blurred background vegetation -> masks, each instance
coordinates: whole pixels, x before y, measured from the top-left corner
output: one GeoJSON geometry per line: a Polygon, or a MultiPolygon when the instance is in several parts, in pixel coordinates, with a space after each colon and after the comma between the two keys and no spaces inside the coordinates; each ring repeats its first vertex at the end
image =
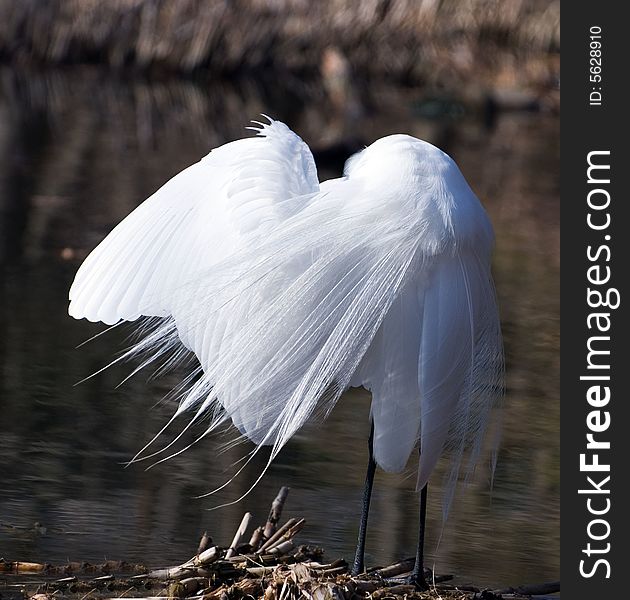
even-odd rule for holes
{"type": "Polygon", "coordinates": [[[258,73],[271,68],[303,73],[332,68],[327,52],[332,49],[344,57],[355,72],[405,82],[442,83],[475,81],[479,86],[518,82],[540,86],[549,85],[557,74],[545,58],[560,49],[558,0],[329,0],[315,3],[307,0],[100,0],[1,0],[0,10],[3,26],[0,36],[0,47],[4,55],[19,63],[42,62],[47,64],[100,63],[115,68],[129,67],[184,73],[207,70],[215,74],[258,73]]]}
{"type": "MultiPolygon", "coordinates": [[[[338,176],[348,155],[381,136],[402,131],[433,142],[452,155],[489,212],[498,237],[494,268],[505,335],[507,378],[503,439],[492,492],[486,467],[452,510],[441,543],[440,474],[432,482],[428,550],[439,568],[481,585],[504,585],[559,578],[559,464],[559,231],[558,226],[559,2],[555,0],[232,0],[0,0],[0,451],[0,557],[44,561],[123,559],[162,565],[188,558],[204,528],[218,541],[227,542],[246,507],[259,516],[281,484],[292,485],[287,514],[307,517],[306,538],[325,547],[330,558],[352,555],[366,456],[369,396],[357,390],[340,402],[325,431],[314,424],[295,437],[248,501],[216,513],[205,513],[208,502],[191,499],[225,481],[244,448],[217,455],[212,439],[150,471],[119,466],[159,430],[174,408],[158,401],[181,374],[148,383],[142,375],[115,389],[132,367],[121,364],[77,387],[73,384],[107,364],[124,345],[128,331],[118,329],[78,349],[77,345],[104,328],[67,317],[67,292],[80,261],[132,209],[170,177],[218,145],[247,134],[243,127],[262,112],[286,122],[313,148],[321,178],[338,176]]],[[[413,554],[417,506],[412,463],[407,477],[378,475],[368,549],[370,564],[413,554]]],[[[255,461],[233,485],[216,496],[216,503],[237,498],[255,478],[264,462],[255,461]]]]}

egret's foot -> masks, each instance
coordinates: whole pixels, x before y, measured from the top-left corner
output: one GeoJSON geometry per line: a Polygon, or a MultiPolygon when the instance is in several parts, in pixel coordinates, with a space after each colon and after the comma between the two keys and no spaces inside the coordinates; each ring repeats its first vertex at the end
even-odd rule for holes
{"type": "Polygon", "coordinates": [[[389,585],[412,585],[421,592],[430,588],[426,580],[432,580],[433,572],[429,569],[424,569],[423,575],[411,574],[405,577],[395,577],[383,579],[389,585]]]}

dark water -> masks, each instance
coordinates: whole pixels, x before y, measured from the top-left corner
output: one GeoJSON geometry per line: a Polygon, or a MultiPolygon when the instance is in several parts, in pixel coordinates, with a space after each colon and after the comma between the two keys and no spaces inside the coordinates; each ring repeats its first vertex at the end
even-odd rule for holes
{"type": "MultiPolygon", "coordinates": [[[[495,271],[504,329],[508,376],[503,440],[491,494],[488,469],[481,468],[475,481],[458,495],[436,552],[441,527],[440,473],[434,477],[430,499],[428,553],[439,572],[450,572],[483,586],[552,580],[559,576],[559,336],[558,119],[538,113],[503,113],[492,119],[451,101],[434,103],[426,92],[376,84],[353,98],[345,113],[315,85],[242,82],[238,84],[115,80],[95,70],[20,75],[5,69],[0,77],[0,558],[40,561],[123,559],[163,566],[189,558],[203,529],[208,529],[216,541],[227,545],[245,509],[263,520],[276,490],[283,484],[292,486],[286,514],[306,517],[308,525],[301,539],[324,546],[330,558],[353,553],[366,456],[369,398],[363,391],[347,394],[326,424],[309,426],[288,445],[255,491],[242,503],[212,513],[203,509],[237,498],[253,482],[265,462],[260,455],[229,488],[204,501],[193,498],[225,481],[245,447],[219,453],[217,440],[206,439],[185,454],[145,472],[142,465],[121,467],[164,424],[174,407],[158,401],[177,379],[177,374],[148,384],[143,374],[116,388],[131,367],[116,366],[78,386],[74,384],[108,363],[124,345],[128,331],[115,330],[82,347],[76,347],[103,327],[67,317],[67,291],[80,261],[120,219],[164,181],[217,145],[243,135],[245,122],[262,111],[286,121],[316,150],[322,177],[336,175],[347,152],[387,133],[406,132],[439,144],[453,156],[490,213],[497,235],[495,271]],[[36,522],[47,528],[45,534],[31,530],[36,522]]],[[[368,562],[381,564],[414,553],[417,515],[412,464],[407,476],[377,475],[368,541],[368,562]]]]}

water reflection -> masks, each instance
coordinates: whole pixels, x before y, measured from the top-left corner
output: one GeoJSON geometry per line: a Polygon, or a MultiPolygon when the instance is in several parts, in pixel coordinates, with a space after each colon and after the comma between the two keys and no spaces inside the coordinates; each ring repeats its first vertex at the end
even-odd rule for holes
{"type": "MultiPolygon", "coordinates": [[[[139,466],[121,467],[164,423],[174,408],[159,401],[178,375],[147,384],[142,374],[116,389],[130,368],[118,365],[76,387],[74,383],[106,364],[124,346],[129,330],[119,328],[76,350],[77,345],[103,328],[67,317],[67,291],[80,261],[117,222],[165,180],[206,153],[210,147],[241,136],[246,121],[265,111],[287,122],[317,151],[321,177],[335,176],[348,152],[386,133],[406,132],[441,145],[454,157],[491,214],[497,233],[496,276],[505,335],[508,375],[503,441],[491,494],[487,467],[454,506],[435,554],[442,523],[438,492],[430,497],[428,548],[440,571],[453,572],[475,583],[500,585],[557,578],[559,570],[558,491],[559,450],[558,333],[558,134],[556,118],[534,113],[501,113],[489,129],[482,115],[458,110],[443,118],[423,118],[418,109],[427,98],[419,91],[374,84],[361,99],[363,109],[341,114],[316,84],[296,82],[287,89],[262,83],[112,81],[96,69],[23,76],[0,70],[0,350],[2,369],[0,376],[0,522],[27,527],[21,531],[0,526],[0,557],[64,563],[68,558],[97,561],[105,557],[165,565],[189,557],[205,528],[218,540],[227,542],[246,507],[262,519],[279,485],[292,486],[287,516],[306,516],[305,539],[324,546],[331,556],[352,555],[366,456],[369,398],[364,391],[351,392],[341,401],[324,428],[313,423],[291,442],[246,502],[211,513],[202,509],[234,499],[246,490],[266,462],[261,454],[228,489],[205,501],[191,499],[225,480],[244,447],[219,452],[218,440],[205,440],[183,455],[146,472],[139,466]],[[47,528],[45,535],[30,529],[36,521],[47,528]]],[[[378,474],[368,545],[368,563],[381,563],[414,553],[416,521],[413,464],[406,477],[378,474]]]]}

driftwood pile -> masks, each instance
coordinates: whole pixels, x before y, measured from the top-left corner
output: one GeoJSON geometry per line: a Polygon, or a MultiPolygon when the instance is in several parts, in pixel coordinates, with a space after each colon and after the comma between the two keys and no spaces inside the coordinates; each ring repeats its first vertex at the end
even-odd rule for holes
{"type": "Polygon", "coordinates": [[[0,560],[0,600],[53,600],[63,598],[94,600],[125,598],[139,598],[143,600],[163,600],[167,598],[187,600],[240,600],[248,597],[254,600],[396,600],[400,599],[521,600],[533,597],[540,598],[559,591],[559,583],[498,590],[482,590],[469,586],[450,585],[453,576],[424,573],[432,588],[427,591],[416,590],[414,586],[392,582],[391,578],[402,577],[412,570],[414,562],[411,558],[383,568],[374,568],[357,577],[349,576],[347,563],[342,559],[326,562],[321,548],[296,544],[294,540],[305,524],[305,519],[291,518],[280,526],[281,514],[290,488],[282,487],[274,500],[266,523],[254,529],[250,537],[246,537],[252,521],[251,513],[245,514],[228,548],[215,545],[208,534],[204,532],[194,557],[179,565],[152,570],[140,564],[110,561],[100,564],[74,563],[58,566],[40,563],[0,560]]]}

